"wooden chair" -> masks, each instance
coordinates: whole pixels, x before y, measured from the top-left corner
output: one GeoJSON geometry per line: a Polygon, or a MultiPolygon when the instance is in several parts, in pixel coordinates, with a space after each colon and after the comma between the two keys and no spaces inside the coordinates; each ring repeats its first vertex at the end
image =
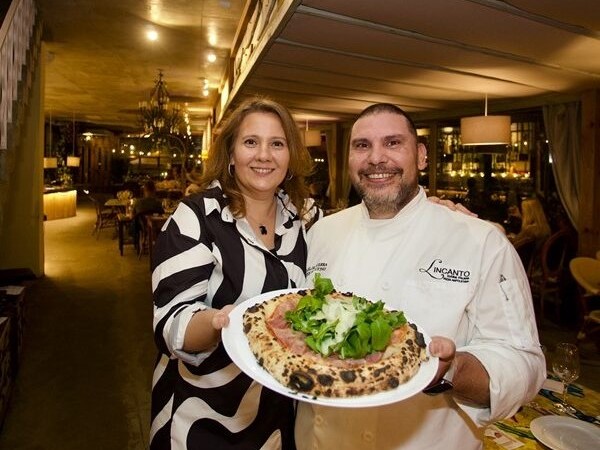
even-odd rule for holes
{"type": "Polygon", "coordinates": [[[533,297],[539,301],[539,318],[544,317],[545,302],[549,300],[554,301],[556,317],[560,317],[560,309],[561,303],[560,296],[561,290],[565,284],[566,278],[569,274],[568,263],[574,253],[575,249],[573,232],[568,229],[561,229],[547,238],[542,245],[539,254],[539,260],[531,264],[530,281],[533,297]]]}
{"type": "Polygon", "coordinates": [[[600,260],[594,258],[584,257],[576,257],[570,261],[569,266],[571,274],[578,284],[579,292],[580,328],[577,337],[578,341],[585,339],[587,335],[600,330],[600,291],[600,260]]]}
{"type": "Polygon", "coordinates": [[[163,214],[163,210],[152,210],[137,214],[134,218],[134,237],[138,253],[138,260],[144,254],[148,254],[152,239],[150,235],[151,230],[149,230],[147,217],[156,214],[163,214]]]}
{"type": "Polygon", "coordinates": [[[537,247],[537,240],[532,236],[524,236],[514,241],[513,244],[522,262],[524,268],[527,274],[529,275],[531,271],[531,267],[532,263],[537,247]]]}
{"type": "Polygon", "coordinates": [[[129,200],[133,199],[133,192],[130,190],[125,189],[127,190],[122,190],[117,192],[116,194],[116,198],[120,200],[129,200]]]}
{"type": "Polygon", "coordinates": [[[104,228],[109,228],[116,229],[117,225],[117,215],[115,211],[111,208],[105,208],[103,199],[90,196],[90,198],[94,204],[96,212],[96,220],[92,234],[96,234],[96,238],[98,239],[100,234],[100,230],[104,228]]]}

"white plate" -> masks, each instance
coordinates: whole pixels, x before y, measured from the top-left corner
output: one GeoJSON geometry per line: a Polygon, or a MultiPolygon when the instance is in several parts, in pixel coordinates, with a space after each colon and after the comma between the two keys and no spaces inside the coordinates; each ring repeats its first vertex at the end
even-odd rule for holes
{"type": "Polygon", "coordinates": [[[530,429],[533,434],[541,443],[554,450],[583,450],[600,449],[600,428],[590,423],[570,417],[554,416],[544,416],[531,420],[530,429]]]}
{"type": "MultiPolygon", "coordinates": [[[[256,359],[250,349],[247,338],[243,330],[243,315],[247,308],[285,293],[296,292],[302,289],[285,289],[262,294],[237,305],[229,315],[230,321],[229,325],[222,330],[222,341],[227,352],[236,365],[249,376],[266,387],[283,395],[299,400],[326,406],[347,407],[363,407],[378,406],[396,402],[406,399],[422,391],[431,381],[437,372],[438,364],[438,358],[429,356],[428,360],[423,362],[417,374],[406,383],[400,385],[394,389],[375,394],[356,397],[342,398],[317,397],[297,392],[281,384],[263,368],[259,366],[256,359]]],[[[419,330],[423,335],[427,345],[431,340],[419,326],[419,330]]]]}

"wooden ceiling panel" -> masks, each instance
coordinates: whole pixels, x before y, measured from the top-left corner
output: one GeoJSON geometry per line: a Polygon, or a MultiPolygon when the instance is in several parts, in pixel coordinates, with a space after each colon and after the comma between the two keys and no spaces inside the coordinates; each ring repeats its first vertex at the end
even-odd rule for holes
{"type": "MultiPolygon", "coordinates": [[[[509,93],[505,96],[524,96],[542,94],[543,90],[531,86],[523,85],[501,79],[486,78],[471,74],[437,70],[433,68],[428,69],[399,63],[395,63],[373,59],[357,58],[344,54],[336,54],[326,50],[306,48],[279,42],[270,49],[266,62],[273,61],[283,63],[290,61],[300,61],[305,66],[310,66],[327,71],[332,71],[360,77],[369,77],[431,88],[436,88],[442,91],[446,89],[464,92],[463,100],[472,100],[480,97],[486,92],[491,93],[496,92],[509,93]]],[[[441,93],[439,98],[443,100],[445,94],[441,93]]],[[[452,98],[457,99],[455,94],[452,98]]]]}
{"type": "MultiPolygon", "coordinates": [[[[574,98],[580,90],[600,87],[600,1],[572,0],[565,6],[564,0],[401,0],[303,0],[289,18],[258,58],[259,62],[235,93],[260,92],[271,95],[299,113],[344,121],[373,101],[393,101],[423,115],[438,108],[438,115],[480,109],[484,94],[490,94],[490,108],[511,108],[524,102],[540,106],[549,96],[567,94],[574,98]]],[[[36,0],[43,18],[46,68],[45,107],[55,117],[80,117],[103,124],[136,126],[138,101],[147,99],[159,69],[163,69],[171,98],[187,103],[199,130],[218,101],[218,92],[230,59],[231,48],[246,0],[78,0],[36,0]],[[144,35],[151,26],[159,32],[159,41],[151,44],[144,35]],[[209,80],[210,95],[206,98],[201,95],[204,78],[209,80]],[[209,50],[216,52],[217,62],[210,65],[205,58],[209,50]]]]}
{"type": "Polygon", "coordinates": [[[359,73],[355,75],[341,72],[336,67],[329,71],[321,67],[307,66],[295,63],[289,64],[283,64],[264,60],[253,75],[253,78],[265,78],[295,80],[299,82],[307,83],[334,88],[341,87],[368,92],[393,92],[400,93],[404,96],[432,100],[458,100],[463,99],[466,91],[450,89],[446,87],[437,87],[422,85],[415,85],[402,81],[393,81],[383,78],[386,74],[363,74],[359,73]]]}
{"type": "Polygon", "coordinates": [[[589,78],[589,74],[582,73],[575,69],[565,68],[540,62],[516,55],[500,55],[489,52],[478,52],[473,49],[444,43],[427,41],[387,32],[385,30],[361,27],[355,24],[340,23],[322,18],[299,14],[290,22],[281,36],[281,40],[317,47],[321,49],[353,55],[367,55],[372,58],[434,70],[445,71],[455,71],[466,74],[500,79],[533,86],[549,90],[567,90],[589,78]],[[305,33],[306,28],[314,31],[310,33],[305,33]],[[559,78],[561,82],[551,81],[559,78]]]}

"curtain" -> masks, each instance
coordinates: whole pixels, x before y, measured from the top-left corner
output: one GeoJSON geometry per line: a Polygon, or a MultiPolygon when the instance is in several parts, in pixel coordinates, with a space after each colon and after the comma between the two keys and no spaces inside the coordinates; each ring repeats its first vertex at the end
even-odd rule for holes
{"type": "Polygon", "coordinates": [[[580,149],[579,140],[581,127],[580,102],[543,106],[544,123],[549,143],[549,150],[553,161],[552,168],[558,192],[562,203],[572,224],[578,232],[579,206],[579,173],[580,149]]]}
{"type": "Polygon", "coordinates": [[[335,204],[330,206],[334,208],[347,206],[351,185],[348,170],[348,148],[350,129],[339,124],[335,124],[332,128],[331,132],[327,132],[327,150],[329,165],[329,186],[328,191],[330,198],[335,200],[335,204]],[[341,141],[341,148],[338,147],[341,141]]]}

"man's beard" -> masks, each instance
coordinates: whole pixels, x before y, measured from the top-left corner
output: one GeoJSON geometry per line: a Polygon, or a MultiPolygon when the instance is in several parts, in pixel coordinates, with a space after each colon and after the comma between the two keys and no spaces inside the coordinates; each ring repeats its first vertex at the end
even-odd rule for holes
{"type": "MultiPolygon", "coordinates": [[[[391,216],[395,215],[407,204],[415,197],[418,191],[418,184],[416,180],[413,182],[406,182],[402,181],[396,190],[390,191],[388,186],[384,189],[378,189],[375,187],[366,187],[359,182],[352,184],[364,202],[371,215],[384,216],[391,216]]],[[[403,176],[403,171],[398,175],[403,176]]]]}

